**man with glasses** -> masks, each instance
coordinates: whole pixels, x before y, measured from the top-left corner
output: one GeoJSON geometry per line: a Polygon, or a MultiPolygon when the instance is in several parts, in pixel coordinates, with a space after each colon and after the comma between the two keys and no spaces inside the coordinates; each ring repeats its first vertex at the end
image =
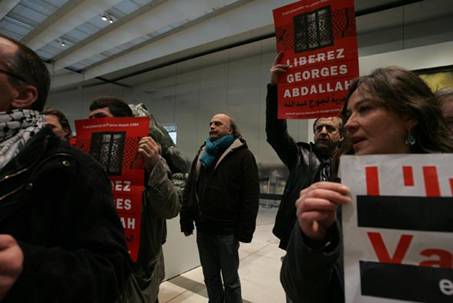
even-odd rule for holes
{"type": "Polygon", "coordinates": [[[342,121],[340,117],[320,118],[315,121],[313,125],[314,137],[314,144],[310,143],[300,142],[296,143],[288,133],[286,120],[279,120],[277,117],[277,80],[279,76],[287,71],[288,67],[286,64],[279,64],[280,54],[278,54],[271,68],[271,82],[266,89],[268,89],[266,101],[266,128],[267,140],[276,152],[289,171],[289,175],[276,218],[273,230],[274,235],[280,239],[279,248],[286,250],[291,232],[296,221],[296,212],[295,203],[299,196],[300,191],[315,182],[323,180],[327,180],[330,176],[332,156],[343,139],[342,130],[342,121]]]}
{"type": "Polygon", "coordinates": [[[27,46],[0,34],[0,299],[1,303],[16,302],[115,302],[119,297],[130,270],[130,261],[120,221],[113,206],[111,185],[99,164],[90,157],[59,139],[45,123],[42,112],[50,86],[50,74],[41,59],[27,46]]]}

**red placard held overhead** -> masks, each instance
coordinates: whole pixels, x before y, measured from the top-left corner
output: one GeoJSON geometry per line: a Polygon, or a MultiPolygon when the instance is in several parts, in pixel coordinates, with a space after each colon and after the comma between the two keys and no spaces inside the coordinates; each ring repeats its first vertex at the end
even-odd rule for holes
{"type": "Polygon", "coordinates": [[[278,88],[278,118],[283,119],[304,119],[334,116],[339,113],[351,81],[359,76],[354,4],[353,0],[308,0],[295,3],[273,10],[277,47],[277,51],[283,53],[282,59],[280,63],[289,65],[288,72],[279,79],[278,88]]]}
{"type": "Polygon", "coordinates": [[[143,161],[138,155],[138,143],[141,138],[148,135],[149,127],[149,117],[141,117],[139,118],[101,118],[75,121],[77,133],[76,145],[99,161],[106,171],[112,184],[113,196],[116,210],[123,226],[128,247],[132,260],[136,262],[140,241],[142,197],[144,189],[144,176],[143,161]]]}

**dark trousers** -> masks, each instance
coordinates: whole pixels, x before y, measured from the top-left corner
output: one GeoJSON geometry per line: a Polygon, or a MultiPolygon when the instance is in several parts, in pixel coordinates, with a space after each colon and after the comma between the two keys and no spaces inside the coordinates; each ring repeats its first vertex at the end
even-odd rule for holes
{"type": "Polygon", "coordinates": [[[213,235],[200,232],[197,232],[197,243],[205,282],[207,289],[209,299],[209,303],[242,303],[240,282],[238,273],[239,263],[239,254],[238,256],[239,243],[234,235],[213,235]],[[221,278],[223,278],[223,285],[221,278]]]}

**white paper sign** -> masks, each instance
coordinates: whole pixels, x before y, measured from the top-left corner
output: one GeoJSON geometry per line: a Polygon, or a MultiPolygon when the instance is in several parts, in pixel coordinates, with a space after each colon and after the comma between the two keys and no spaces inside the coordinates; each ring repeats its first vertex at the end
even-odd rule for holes
{"type": "Polygon", "coordinates": [[[346,302],[374,303],[407,302],[453,302],[453,154],[428,154],[420,155],[342,156],[340,164],[341,182],[351,188],[354,203],[343,208],[343,229],[345,288],[346,302]]]}

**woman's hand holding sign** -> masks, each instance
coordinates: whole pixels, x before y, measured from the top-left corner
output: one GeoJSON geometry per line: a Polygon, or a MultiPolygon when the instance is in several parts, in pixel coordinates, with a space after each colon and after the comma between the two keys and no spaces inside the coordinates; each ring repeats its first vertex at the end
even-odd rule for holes
{"type": "Polygon", "coordinates": [[[296,214],[299,226],[305,235],[314,240],[324,240],[328,229],[336,220],[336,210],[338,205],[348,204],[352,202],[350,191],[348,187],[339,183],[329,182],[317,182],[300,192],[300,196],[296,203],[296,214]]]}

